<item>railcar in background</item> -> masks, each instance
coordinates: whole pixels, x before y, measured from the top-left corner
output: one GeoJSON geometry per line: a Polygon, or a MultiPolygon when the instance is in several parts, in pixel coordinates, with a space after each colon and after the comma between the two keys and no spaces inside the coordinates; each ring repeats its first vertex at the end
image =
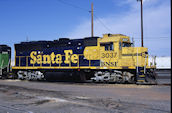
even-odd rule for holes
{"type": "Polygon", "coordinates": [[[10,66],[11,62],[11,47],[10,47],[6,45],[0,45],[0,78],[7,78],[9,73],[11,70],[11,64],[10,66]]]}

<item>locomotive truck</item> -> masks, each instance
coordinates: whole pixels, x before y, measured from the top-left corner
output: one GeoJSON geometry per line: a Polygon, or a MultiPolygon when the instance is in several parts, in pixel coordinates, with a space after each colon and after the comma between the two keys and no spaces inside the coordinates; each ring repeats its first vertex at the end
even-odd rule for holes
{"type": "Polygon", "coordinates": [[[22,42],[15,45],[15,66],[12,67],[13,73],[15,73],[19,79],[36,80],[41,80],[43,79],[50,80],[48,79],[62,76],[65,79],[75,78],[76,80],[85,81],[89,80],[96,82],[104,82],[127,83],[139,83],[143,84],[150,83],[156,83],[156,75],[154,70],[156,69],[155,65],[148,64],[148,49],[144,47],[133,47],[129,37],[121,34],[104,34],[103,37],[89,37],[78,39],[60,38],[59,40],[49,41],[38,41],[22,42]]]}

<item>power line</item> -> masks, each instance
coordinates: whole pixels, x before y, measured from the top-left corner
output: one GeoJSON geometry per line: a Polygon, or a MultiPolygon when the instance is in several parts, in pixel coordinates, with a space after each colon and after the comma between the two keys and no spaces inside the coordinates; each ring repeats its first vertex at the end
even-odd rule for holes
{"type": "MultiPolygon", "coordinates": [[[[171,39],[168,37],[147,37],[144,39],[171,39]]],[[[135,37],[134,39],[141,39],[139,37],[135,37]]]]}
{"type": "MultiPolygon", "coordinates": [[[[144,38],[147,39],[171,39],[169,38],[144,38]]],[[[133,38],[136,39],[141,39],[139,38],[133,38]]]]}
{"type": "Polygon", "coordinates": [[[104,27],[105,28],[112,33],[112,31],[100,20],[102,19],[99,19],[94,13],[94,16],[104,27]]]}
{"type": "Polygon", "coordinates": [[[78,6],[74,4],[67,2],[63,0],[56,0],[59,1],[59,2],[64,4],[75,8],[80,9],[83,11],[89,12],[90,11],[86,9],[78,6]]]}
{"type": "MultiPolygon", "coordinates": [[[[91,13],[92,12],[84,8],[78,6],[74,4],[72,4],[63,0],[58,0],[59,2],[72,7],[75,8],[83,10],[82,11],[91,13]]],[[[93,15],[99,22],[100,23],[101,23],[103,27],[112,33],[112,31],[99,19],[95,14],[93,15]]]]}

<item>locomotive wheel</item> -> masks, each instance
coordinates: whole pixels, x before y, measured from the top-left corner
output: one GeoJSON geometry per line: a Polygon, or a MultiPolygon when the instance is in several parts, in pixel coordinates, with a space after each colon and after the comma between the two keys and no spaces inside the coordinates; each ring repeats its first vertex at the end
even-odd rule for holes
{"type": "Polygon", "coordinates": [[[146,81],[147,82],[151,84],[157,84],[156,77],[157,79],[157,75],[154,70],[150,70],[145,79],[146,81]]]}

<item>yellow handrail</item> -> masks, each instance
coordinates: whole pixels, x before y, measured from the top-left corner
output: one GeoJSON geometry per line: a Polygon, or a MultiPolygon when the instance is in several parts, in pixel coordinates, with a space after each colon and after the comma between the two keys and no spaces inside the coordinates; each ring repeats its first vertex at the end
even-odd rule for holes
{"type": "MultiPolygon", "coordinates": [[[[36,65],[34,64],[31,66],[29,64],[29,60],[30,56],[15,56],[16,60],[15,58],[15,62],[18,57],[19,62],[18,60],[19,66],[21,66],[21,58],[25,57],[26,59],[26,67],[33,67],[36,65]]],[[[79,69],[80,65],[79,64],[81,63],[79,62],[80,60],[79,61],[80,56],[85,56],[82,54],[78,54],[78,60],[76,68],[77,66],[79,69]]],[[[73,67],[72,64],[72,63],[70,60],[69,67],[73,67]]],[[[89,61],[89,64],[88,64],[90,68],[91,64],[91,60],[87,60],[89,61]]],[[[59,67],[64,67],[60,65],[62,64],[60,63],[59,63],[59,67]]],[[[42,67],[42,63],[41,62],[39,66],[42,67]]],[[[50,63],[49,67],[52,67],[52,64],[50,63]]],[[[62,55],[62,57],[64,56],[66,55],[62,55]]],[[[17,63],[16,61],[16,63],[15,66],[17,63]]],[[[75,67],[76,66],[74,66],[74,67],[75,67]]]]}

